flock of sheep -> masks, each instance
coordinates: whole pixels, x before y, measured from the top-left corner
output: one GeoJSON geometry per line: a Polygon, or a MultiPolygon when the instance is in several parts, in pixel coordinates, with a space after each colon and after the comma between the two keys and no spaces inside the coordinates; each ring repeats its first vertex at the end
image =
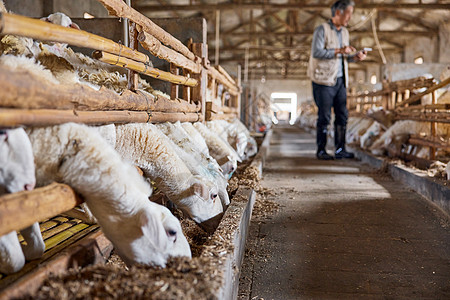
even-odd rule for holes
{"type": "MultiPolygon", "coordinates": [[[[213,220],[225,210],[230,201],[226,188],[228,180],[236,169],[238,163],[257,153],[257,146],[246,127],[237,119],[233,121],[211,121],[204,123],[166,123],[162,124],[134,123],[120,125],[90,126],[72,123],[46,127],[15,128],[0,128],[0,193],[12,193],[44,186],[54,181],[68,184],[86,201],[82,206],[66,213],[90,223],[98,223],[106,236],[113,244],[116,251],[127,265],[138,264],[164,266],[169,256],[191,256],[190,247],[182,231],[179,220],[165,207],[149,200],[154,188],[159,190],[188,217],[200,224],[213,220]],[[141,177],[138,168],[144,173],[141,177]]],[[[41,43],[32,39],[7,35],[2,37],[0,43],[0,64],[13,72],[19,68],[54,84],[84,84],[94,89],[109,88],[120,94],[126,87],[126,77],[105,65],[79,53],[74,53],[67,45],[58,43],[41,43]]],[[[27,243],[20,245],[15,231],[0,237],[0,273],[10,274],[19,271],[26,261],[41,257],[45,250],[45,245],[40,232],[39,223],[35,223],[30,227],[20,231],[27,243]]],[[[69,27],[75,26],[67,16],[58,13],[48,17],[46,21],[69,27]]],[[[139,92],[157,93],[145,80],[140,80],[139,92]]],[[[1,0],[0,11],[6,11],[1,0]]]]}
{"type": "MultiPolygon", "coordinates": [[[[430,123],[408,120],[404,120],[394,121],[393,114],[380,107],[374,107],[368,110],[366,116],[352,117],[348,118],[346,140],[346,144],[357,144],[360,148],[371,152],[372,154],[380,156],[387,155],[388,147],[397,153],[407,153],[420,158],[428,158],[429,152],[429,148],[419,146],[407,145],[407,141],[412,135],[419,136],[431,136],[430,123]]],[[[317,114],[311,106],[309,109],[305,109],[297,121],[300,126],[314,128],[317,120],[317,114]]],[[[448,139],[450,136],[450,125],[443,123],[437,123],[437,136],[448,139]]],[[[446,169],[447,179],[450,180],[450,162],[435,164],[446,169]]],[[[442,150],[439,156],[448,157],[448,153],[442,150]]],[[[328,132],[333,135],[333,129],[328,132]]]]}
{"type": "MultiPolygon", "coordinates": [[[[230,202],[226,189],[228,180],[236,169],[237,163],[255,154],[257,150],[256,143],[242,123],[237,119],[232,122],[222,121],[210,121],[206,123],[167,123],[159,124],[135,123],[94,127],[72,123],[40,128],[17,129],[4,129],[0,131],[0,186],[10,193],[31,189],[35,186],[44,186],[54,181],[68,184],[85,199],[83,210],[86,222],[97,222],[126,264],[140,264],[164,266],[169,256],[191,256],[191,252],[178,220],[166,207],[149,201],[154,187],[161,191],[188,217],[200,224],[222,213],[230,202]],[[136,166],[143,171],[144,176],[140,175],[136,166]]],[[[26,260],[36,259],[42,255],[45,249],[38,224],[36,224],[21,231],[27,244],[23,246],[19,244],[16,231],[0,237],[0,273],[14,273],[22,268],[26,260]]]]}

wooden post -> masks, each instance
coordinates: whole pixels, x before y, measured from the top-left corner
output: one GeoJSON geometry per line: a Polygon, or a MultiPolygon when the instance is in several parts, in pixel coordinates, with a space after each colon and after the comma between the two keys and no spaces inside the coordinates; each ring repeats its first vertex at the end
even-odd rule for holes
{"type": "MultiPolygon", "coordinates": [[[[129,21],[129,47],[134,50],[138,50],[138,44],[137,35],[138,33],[136,29],[136,23],[129,21]]],[[[128,89],[134,91],[138,90],[139,76],[137,72],[132,70],[128,70],[128,89]]]]}
{"type": "MultiPolygon", "coordinates": [[[[171,86],[171,99],[178,99],[179,97],[179,85],[174,83],[172,83],[171,86]]],[[[170,66],[170,73],[178,76],[179,74],[179,68],[175,65],[171,63],[170,66]]]]}
{"type": "MultiPolygon", "coordinates": [[[[431,129],[431,133],[432,139],[435,139],[437,130],[437,124],[436,122],[432,122],[430,123],[431,129]]],[[[435,160],[436,148],[434,147],[430,147],[430,160],[435,160]]],[[[436,103],[436,93],[435,89],[432,93],[432,105],[435,105],[436,103]]],[[[431,111],[436,112],[436,108],[431,111]]]]}
{"type": "MultiPolygon", "coordinates": [[[[201,112],[203,120],[206,120],[206,91],[208,83],[208,73],[206,69],[202,67],[199,74],[193,74],[192,77],[196,79],[199,83],[197,86],[193,88],[192,93],[192,100],[201,105],[201,112]]],[[[203,62],[206,62],[208,59],[208,55],[207,51],[206,44],[202,43],[191,43],[192,51],[196,56],[200,57],[203,62]]]]}

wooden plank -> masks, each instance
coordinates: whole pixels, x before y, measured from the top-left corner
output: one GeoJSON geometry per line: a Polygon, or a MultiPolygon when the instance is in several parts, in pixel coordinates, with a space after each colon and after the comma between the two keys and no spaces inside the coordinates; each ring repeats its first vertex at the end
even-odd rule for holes
{"type": "Polygon", "coordinates": [[[218,65],[215,66],[217,70],[229,80],[232,84],[236,86],[236,82],[235,81],[222,66],[218,65]]]}
{"type": "Polygon", "coordinates": [[[161,42],[157,39],[151,35],[143,31],[138,34],[138,39],[142,46],[144,48],[157,57],[163,59],[180,67],[191,71],[198,74],[201,70],[200,59],[195,62],[189,59],[177,52],[161,44],[161,42]]]}
{"type": "Polygon", "coordinates": [[[200,111],[201,107],[198,105],[168,99],[162,96],[155,96],[151,94],[140,92],[136,93],[126,90],[120,95],[112,90],[103,87],[98,91],[87,86],[78,84],[70,85],[54,84],[35,76],[24,70],[11,71],[6,66],[0,66],[0,107],[38,109],[50,109],[54,108],[63,109],[71,109],[79,111],[96,110],[114,110],[150,111],[196,112],[200,111]]]}
{"type": "Polygon", "coordinates": [[[445,80],[440,82],[440,83],[429,88],[425,91],[421,93],[415,95],[406,100],[399,103],[397,105],[401,106],[405,106],[406,104],[410,104],[421,99],[421,97],[432,92],[449,84],[450,84],[450,77],[445,80]]]}
{"type": "Polygon", "coordinates": [[[446,150],[446,151],[450,151],[450,144],[440,141],[435,138],[434,139],[430,137],[429,139],[415,136],[413,136],[409,138],[408,143],[413,145],[417,145],[429,147],[446,150]]]}
{"type": "Polygon", "coordinates": [[[120,0],[97,0],[103,4],[110,14],[120,17],[127,18],[132,21],[141,26],[143,30],[147,32],[155,37],[160,41],[166,45],[172,47],[175,51],[179,52],[194,62],[196,56],[184,45],[178,40],[158,26],[149,19],[139,12],[132,8],[127,5],[124,1],[120,0]]]}
{"type": "Polygon", "coordinates": [[[0,236],[15,230],[20,230],[30,226],[34,223],[54,216],[69,210],[83,202],[68,185],[56,183],[30,191],[27,191],[4,195],[0,197],[0,236]]]}
{"type": "Polygon", "coordinates": [[[92,125],[118,123],[149,123],[172,122],[180,121],[183,122],[192,122],[203,121],[203,116],[199,113],[187,113],[175,112],[171,113],[157,112],[110,111],[91,111],[87,112],[83,111],[65,110],[52,110],[48,109],[36,110],[6,109],[0,108],[0,126],[10,127],[25,126],[46,126],[62,124],[69,122],[82,123],[92,125]]]}
{"type": "Polygon", "coordinates": [[[96,51],[92,54],[94,58],[106,63],[113,65],[117,65],[158,79],[174,83],[193,87],[199,83],[196,79],[184,76],[171,74],[170,72],[163,71],[149,66],[147,64],[123,57],[112,54],[102,51],[96,51]]]}
{"type": "Polygon", "coordinates": [[[239,94],[239,91],[236,85],[235,85],[231,82],[223,75],[216,69],[214,67],[211,67],[207,68],[208,72],[208,76],[209,75],[220,82],[221,83],[227,88],[229,93],[234,96],[239,94]]]}
{"type": "Polygon", "coordinates": [[[52,41],[70,44],[71,45],[105,51],[145,63],[149,63],[149,57],[144,54],[110,40],[97,35],[92,34],[85,31],[61,26],[40,20],[7,13],[2,13],[0,16],[0,32],[2,35],[6,34],[10,34],[28,37],[43,41],[52,41]]]}

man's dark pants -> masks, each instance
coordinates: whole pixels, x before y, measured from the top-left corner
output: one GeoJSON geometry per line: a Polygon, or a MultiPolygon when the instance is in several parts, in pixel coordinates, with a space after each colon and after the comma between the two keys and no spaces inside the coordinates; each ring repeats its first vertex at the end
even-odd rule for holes
{"type": "Polygon", "coordinates": [[[336,150],[345,146],[345,132],[348,116],[348,111],[346,106],[347,102],[347,96],[345,84],[343,77],[339,77],[335,86],[328,86],[312,83],[313,91],[313,95],[315,102],[318,107],[317,134],[317,152],[325,150],[327,139],[327,127],[330,123],[331,117],[331,108],[333,107],[335,115],[335,144],[336,150]]]}

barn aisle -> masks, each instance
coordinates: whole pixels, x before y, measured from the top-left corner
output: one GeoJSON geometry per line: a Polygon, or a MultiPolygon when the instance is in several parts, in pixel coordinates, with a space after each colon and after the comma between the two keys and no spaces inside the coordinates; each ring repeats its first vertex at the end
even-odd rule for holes
{"type": "Polygon", "coordinates": [[[420,196],[394,181],[388,176],[355,160],[335,161],[319,161],[315,159],[315,143],[314,136],[296,127],[280,126],[274,129],[269,155],[264,169],[262,185],[277,192],[276,200],[281,206],[280,210],[268,219],[251,224],[240,282],[239,299],[450,299],[450,241],[449,228],[444,216],[426,204],[420,196]]]}

